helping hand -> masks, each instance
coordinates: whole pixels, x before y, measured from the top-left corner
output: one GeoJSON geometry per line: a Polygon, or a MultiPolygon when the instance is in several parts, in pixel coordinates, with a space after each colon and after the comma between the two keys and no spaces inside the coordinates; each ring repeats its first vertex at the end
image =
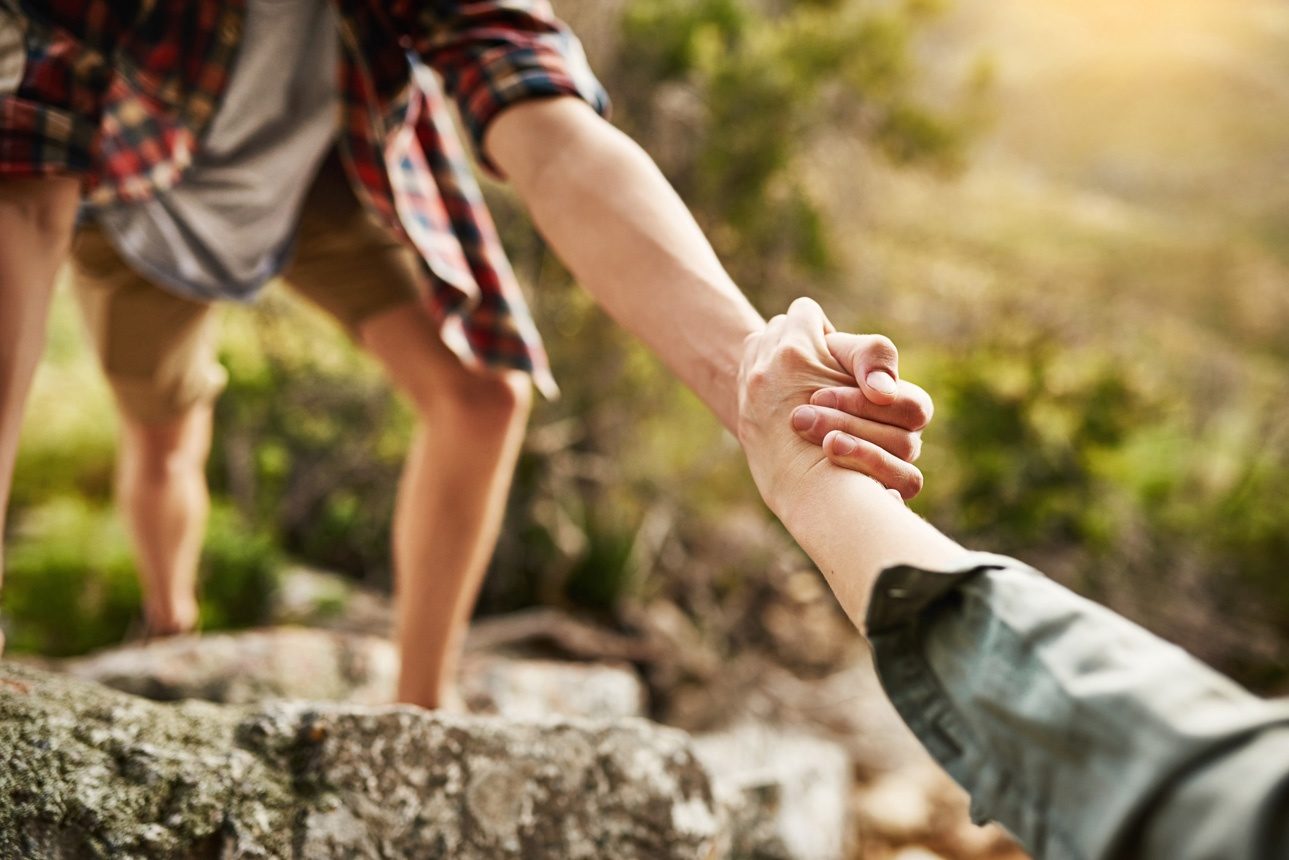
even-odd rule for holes
{"type": "Polygon", "coordinates": [[[909,500],[922,488],[922,474],[912,465],[921,453],[921,434],[934,414],[930,396],[918,385],[898,379],[898,352],[889,339],[879,335],[857,335],[832,332],[824,337],[831,355],[852,378],[864,382],[823,388],[813,393],[807,405],[794,408],[791,418],[792,426],[806,440],[821,446],[833,464],[869,475],[909,500]]]}
{"type": "MultiPolygon", "coordinates": [[[[848,455],[861,471],[908,499],[921,488],[921,475],[917,468],[890,454],[887,445],[916,454],[916,430],[908,430],[908,424],[920,428],[929,414],[929,401],[921,390],[898,382],[895,347],[885,337],[836,334],[819,305],[808,299],[797,299],[786,314],[773,318],[763,331],[748,338],[740,371],[738,436],[748,456],[754,478],[767,503],[777,513],[792,500],[794,488],[813,468],[827,464],[828,457],[818,445],[826,434],[810,439],[820,416],[800,435],[794,434],[788,417],[819,391],[856,390],[854,369],[862,369],[868,387],[866,412],[843,426],[858,431],[872,447],[848,455]]],[[[843,440],[829,440],[830,450],[840,450],[843,440]]],[[[814,408],[818,414],[828,408],[819,403],[814,408]]]]}

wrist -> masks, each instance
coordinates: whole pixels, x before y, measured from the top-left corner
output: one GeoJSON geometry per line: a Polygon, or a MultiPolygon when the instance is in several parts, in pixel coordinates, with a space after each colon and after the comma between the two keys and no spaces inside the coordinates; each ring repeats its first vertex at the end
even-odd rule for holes
{"type": "Polygon", "coordinates": [[[814,503],[826,481],[826,474],[833,466],[818,447],[804,444],[787,461],[777,474],[764,496],[767,505],[779,520],[793,533],[808,524],[813,515],[814,503]]]}

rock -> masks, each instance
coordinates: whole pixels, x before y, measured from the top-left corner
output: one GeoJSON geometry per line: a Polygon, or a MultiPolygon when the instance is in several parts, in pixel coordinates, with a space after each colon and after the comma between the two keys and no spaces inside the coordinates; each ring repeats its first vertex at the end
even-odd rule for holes
{"type": "Polygon", "coordinates": [[[721,856],[723,810],[686,734],[638,720],[537,722],[474,716],[448,716],[407,708],[282,702],[255,707],[189,702],[162,705],[82,681],[11,664],[0,664],[0,852],[2,858],[309,858],[440,857],[461,858],[688,858],[721,856]]]}
{"type": "Polygon", "coordinates": [[[86,657],[64,661],[60,670],[79,678],[94,681],[132,694],[163,701],[192,698],[228,704],[242,704],[283,699],[342,700],[365,705],[392,702],[398,671],[398,655],[389,641],[377,637],[302,628],[280,627],[226,634],[179,636],[111,649],[86,657]]]}
{"type": "Polygon", "coordinates": [[[733,856],[772,860],[832,860],[843,856],[848,828],[847,811],[851,787],[851,769],[845,749],[836,744],[800,733],[788,733],[753,724],[745,724],[727,731],[696,737],[695,746],[699,757],[712,774],[723,803],[732,810],[733,856]]]}
{"type": "MultiPolygon", "coordinates": [[[[63,662],[60,668],[66,673],[149,698],[165,701],[193,698],[229,704],[240,704],[289,699],[346,701],[361,704],[383,704],[394,700],[399,662],[395,648],[388,640],[370,635],[301,628],[282,627],[226,634],[175,637],[140,645],[126,646],[63,662]]],[[[645,705],[645,687],[630,667],[614,664],[566,663],[468,654],[462,669],[462,694],[475,711],[519,717],[546,715],[583,716],[603,719],[642,715],[645,705]]]]}
{"type": "Polygon", "coordinates": [[[546,715],[580,716],[607,719],[644,715],[647,696],[644,684],[634,670],[625,665],[605,663],[573,663],[547,660],[519,659],[496,656],[468,655],[463,663],[461,684],[463,693],[472,710],[522,718],[546,715]]]}
{"type": "Polygon", "coordinates": [[[366,588],[341,575],[300,565],[292,565],[283,571],[279,585],[274,594],[269,615],[275,625],[297,625],[380,635],[393,628],[394,616],[392,600],[387,593],[366,588]]]}

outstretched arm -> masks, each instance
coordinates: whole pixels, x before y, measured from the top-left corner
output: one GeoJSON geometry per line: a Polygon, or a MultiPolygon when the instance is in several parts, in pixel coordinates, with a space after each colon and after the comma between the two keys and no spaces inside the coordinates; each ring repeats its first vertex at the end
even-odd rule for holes
{"type": "Polygon", "coordinates": [[[572,97],[527,102],[508,109],[491,126],[485,143],[492,161],[506,174],[528,207],[536,224],[576,277],[614,319],[643,340],[714,411],[727,428],[735,428],[737,371],[745,338],[763,327],[764,321],[730,279],[692,217],[651,159],[631,140],[602,119],[585,103],[572,97]]]}
{"type": "MultiPolygon", "coordinates": [[[[745,338],[763,329],[764,321],[725,271],[690,213],[648,155],[634,142],[597,115],[591,107],[577,98],[550,98],[519,103],[501,112],[488,128],[484,144],[490,161],[512,182],[540,230],[582,284],[614,319],[643,340],[713,411],[729,430],[736,430],[737,403],[736,378],[745,338]]],[[[865,471],[910,498],[921,484],[917,469],[902,461],[916,452],[917,434],[929,419],[930,401],[921,389],[899,379],[894,348],[882,338],[855,355],[856,378],[837,379],[838,384],[860,385],[867,400],[869,421],[858,432],[889,454],[872,460],[865,471]]],[[[818,442],[823,436],[802,428],[804,437],[818,442]]]]}
{"type": "MultiPolygon", "coordinates": [[[[616,320],[646,343],[713,411],[729,430],[735,427],[736,375],[744,337],[763,328],[763,320],[726,274],[691,215],[647,154],[599,115],[607,111],[607,97],[588,67],[579,42],[544,0],[424,4],[423,38],[411,45],[425,63],[440,73],[472,138],[482,164],[512,181],[547,241],[594,299],[616,320]]],[[[868,416],[872,423],[861,430],[865,438],[901,459],[916,449],[922,409],[898,409],[898,405],[923,393],[898,379],[896,368],[878,350],[864,356],[864,370],[857,383],[874,409],[868,416]]],[[[869,474],[909,496],[913,486],[879,464],[869,474]]]]}

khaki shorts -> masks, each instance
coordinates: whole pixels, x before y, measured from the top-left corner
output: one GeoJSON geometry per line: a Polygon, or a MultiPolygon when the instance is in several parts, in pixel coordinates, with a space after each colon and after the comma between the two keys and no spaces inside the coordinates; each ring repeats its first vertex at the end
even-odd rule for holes
{"type": "MultiPolygon", "coordinates": [[[[130,269],[98,228],[90,225],[80,231],[72,252],[75,287],[98,357],[123,413],[139,422],[161,422],[179,416],[196,404],[213,401],[223,389],[227,376],[216,358],[217,336],[213,305],[179,297],[156,286],[130,269]]],[[[421,276],[415,256],[362,209],[333,153],[323,166],[304,204],[294,260],[282,278],[292,288],[335,318],[354,338],[366,319],[416,300],[421,276]]]]}

